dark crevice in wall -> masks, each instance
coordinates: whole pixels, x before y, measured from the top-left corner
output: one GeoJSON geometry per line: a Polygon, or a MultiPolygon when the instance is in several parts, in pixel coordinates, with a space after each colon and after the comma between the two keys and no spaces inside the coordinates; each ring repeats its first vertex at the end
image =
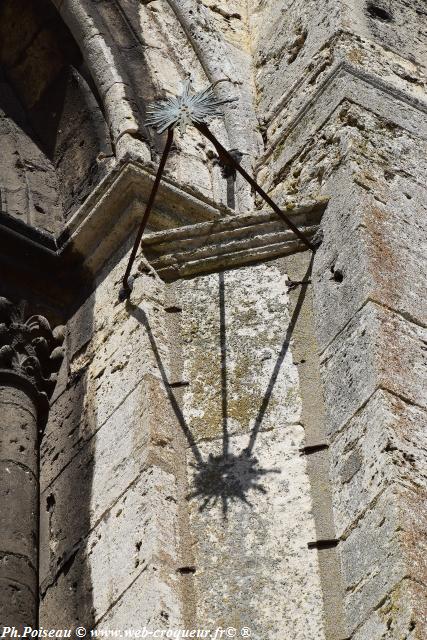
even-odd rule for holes
{"type": "Polygon", "coordinates": [[[383,7],[375,4],[370,1],[367,5],[367,12],[370,17],[374,19],[383,20],[381,21],[389,22],[393,20],[391,13],[383,7]]]}

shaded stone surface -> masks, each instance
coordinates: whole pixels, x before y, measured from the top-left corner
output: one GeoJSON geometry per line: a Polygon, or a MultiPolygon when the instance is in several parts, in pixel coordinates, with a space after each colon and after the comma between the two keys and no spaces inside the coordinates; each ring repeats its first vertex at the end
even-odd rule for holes
{"type": "Polygon", "coordinates": [[[0,625],[5,626],[15,626],[23,631],[23,626],[31,626],[36,623],[37,609],[38,530],[38,457],[37,448],[38,434],[36,410],[32,401],[24,391],[6,386],[0,383],[0,405],[3,416],[0,443],[0,511],[2,515],[2,524],[0,540],[0,625]]]}
{"type": "Polygon", "coordinates": [[[39,502],[39,437],[47,417],[48,399],[53,391],[55,375],[62,359],[61,340],[61,331],[52,331],[47,319],[40,315],[30,315],[25,302],[16,304],[1,296],[0,301],[0,406],[2,413],[2,425],[0,437],[0,510],[2,514],[2,526],[0,540],[0,578],[2,585],[0,593],[0,623],[4,626],[15,627],[22,631],[24,626],[33,626],[37,623],[38,611],[39,502]]]}

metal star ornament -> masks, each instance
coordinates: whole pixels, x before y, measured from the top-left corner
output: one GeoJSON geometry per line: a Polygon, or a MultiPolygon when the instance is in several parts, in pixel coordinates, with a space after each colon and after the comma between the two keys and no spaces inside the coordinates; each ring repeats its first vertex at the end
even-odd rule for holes
{"type": "Polygon", "coordinates": [[[308,248],[314,252],[317,248],[307,239],[304,234],[245,170],[236,159],[217,139],[207,125],[206,120],[223,116],[220,106],[238,100],[238,98],[218,99],[215,95],[214,89],[217,84],[226,80],[220,80],[213,84],[203,91],[196,93],[191,92],[191,78],[183,82],[183,93],[179,96],[169,98],[153,104],[148,110],[148,117],[145,124],[155,127],[159,134],[167,130],[167,139],[156,175],[129,259],[123,279],[123,284],[119,293],[119,298],[122,302],[128,299],[132,290],[134,278],[130,275],[141,240],[151,212],[165,167],[167,159],[172,148],[174,134],[174,130],[178,125],[181,135],[185,134],[187,125],[193,124],[204,137],[212,143],[216,150],[220,159],[229,167],[240,174],[287,225],[304,244],[308,248]]]}
{"type": "Polygon", "coordinates": [[[148,117],[145,124],[152,126],[157,129],[158,133],[162,133],[169,128],[174,128],[178,125],[181,135],[185,134],[187,126],[196,123],[204,123],[211,118],[223,116],[222,111],[218,108],[227,103],[237,100],[239,98],[232,98],[220,100],[215,96],[214,89],[218,83],[227,80],[220,80],[213,84],[203,91],[195,93],[191,92],[192,82],[190,78],[183,83],[182,93],[180,96],[168,98],[153,104],[148,110],[148,117]]]}

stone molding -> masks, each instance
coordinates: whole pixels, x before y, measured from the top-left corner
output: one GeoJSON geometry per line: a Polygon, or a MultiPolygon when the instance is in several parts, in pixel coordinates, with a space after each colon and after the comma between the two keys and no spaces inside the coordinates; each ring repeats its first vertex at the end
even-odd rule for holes
{"type": "Polygon", "coordinates": [[[103,103],[110,130],[116,147],[126,134],[134,135],[142,129],[138,122],[135,106],[136,100],[131,83],[128,77],[119,46],[111,34],[111,25],[110,20],[106,20],[101,15],[97,4],[88,0],[53,0],[53,3],[81,49],[103,103]]]}
{"type": "MultiPolygon", "coordinates": [[[[112,254],[130,235],[139,222],[152,187],[157,169],[156,165],[144,166],[128,160],[110,174],[69,221],[65,230],[58,238],[58,252],[65,257],[70,250],[81,256],[83,265],[93,274],[99,272],[112,254]]],[[[149,222],[148,230],[161,231],[218,219],[224,216],[232,215],[232,211],[224,207],[219,207],[212,203],[184,190],[166,175],[161,184],[149,222]]]]}
{"type": "MultiPolygon", "coordinates": [[[[261,211],[175,229],[146,235],[143,239],[142,246],[144,256],[162,279],[171,280],[226,268],[238,267],[279,257],[305,250],[305,246],[275,213],[268,211],[261,211]]],[[[316,232],[328,200],[325,198],[318,201],[298,204],[294,209],[286,208],[286,213],[308,238],[312,238],[316,232]]],[[[147,267],[142,263],[142,270],[147,267]]]]}
{"type": "MultiPolygon", "coordinates": [[[[291,158],[306,142],[308,136],[325,124],[336,109],[344,100],[348,100],[394,122],[398,125],[421,137],[427,137],[427,127],[426,122],[427,104],[423,99],[418,99],[399,88],[382,80],[378,76],[362,70],[346,61],[340,61],[332,68],[327,76],[307,101],[298,111],[292,121],[282,129],[278,128],[278,132],[269,143],[269,151],[258,160],[257,164],[258,170],[270,159],[281,140],[291,138],[286,156],[291,158]]],[[[275,114],[275,118],[279,117],[281,112],[288,106],[285,100],[281,108],[275,114]]]]}
{"type": "MultiPolygon", "coordinates": [[[[56,272],[55,281],[50,285],[52,301],[65,305],[71,302],[60,282],[73,280],[73,297],[77,297],[85,283],[90,286],[113,254],[128,240],[139,222],[154,179],[155,165],[143,167],[129,158],[109,174],[70,220],[65,230],[56,238],[51,234],[39,231],[6,216],[0,221],[1,257],[10,272],[14,269],[27,270],[30,277],[37,273],[38,284],[41,277],[51,282],[51,272],[56,272]],[[15,260],[25,251],[25,262],[15,260]]],[[[164,243],[170,235],[170,242],[180,241],[179,248],[189,258],[196,244],[201,251],[203,242],[208,242],[211,262],[199,255],[197,259],[203,271],[207,268],[215,268],[214,254],[236,265],[274,257],[301,250],[300,244],[277,216],[270,212],[256,212],[240,215],[184,190],[166,176],[161,186],[149,224],[147,240],[151,245],[164,243]],[[233,259],[232,253],[236,250],[240,254],[233,259]],[[184,248],[186,237],[189,247],[184,248]],[[252,232],[257,236],[251,240],[252,232]]],[[[318,224],[320,209],[324,209],[326,201],[288,205],[285,212],[295,219],[296,224],[309,227],[318,224]]],[[[307,229],[307,233],[312,234],[316,229],[307,229]]]]}
{"type": "MultiPolygon", "coordinates": [[[[1,216],[0,225],[1,260],[10,274],[17,268],[21,281],[25,281],[23,274],[34,280],[34,286],[45,278],[51,283],[50,275],[54,269],[58,277],[51,285],[52,293],[48,295],[53,303],[72,304],[84,286],[93,287],[93,282],[113,254],[129,239],[139,220],[153,181],[156,168],[154,163],[141,164],[134,156],[128,155],[106,177],[71,219],[62,233],[57,237],[32,228],[7,216],[1,216]],[[70,282],[71,273],[75,290],[69,296],[60,282],[70,282]],[[26,254],[25,262],[16,260],[16,255],[26,254]]],[[[166,277],[174,277],[217,268],[225,264],[236,266],[300,250],[279,222],[274,232],[286,234],[277,238],[277,242],[266,232],[258,233],[268,214],[252,213],[237,215],[231,210],[217,205],[199,194],[187,191],[165,175],[149,225],[150,238],[145,244],[147,257],[153,260],[166,277]],[[170,242],[180,240],[179,257],[167,259],[166,253],[171,254],[171,246],[157,255],[151,254],[155,246],[169,241],[164,238],[173,229],[170,242]],[[250,243],[245,246],[231,241],[224,244],[222,239],[235,224],[242,227],[240,241],[250,243]],[[257,215],[262,216],[256,226],[258,239],[254,244],[244,235],[249,233],[247,221],[257,215]],[[216,223],[221,220],[223,236],[218,236],[220,247],[214,249],[216,223]],[[211,247],[203,257],[201,242],[203,236],[209,237],[214,232],[208,243],[211,247]],[[183,249],[182,228],[188,239],[188,247],[183,249]],[[193,266],[192,252],[197,247],[198,253],[193,266]],[[156,241],[153,234],[159,234],[156,241]]],[[[346,100],[357,103],[420,136],[427,135],[425,120],[426,105],[403,91],[345,62],[340,62],[334,67],[318,89],[298,112],[291,124],[279,132],[270,147],[277,148],[280,140],[287,139],[286,148],[280,162],[281,167],[291,160],[304,146],[314,131],[322,128],[340,103],[346,100]]],[[[259,167],[271,160],[267,153],[259,161],[259,167]]],[[[304,209],[306,204],[295,206],[304,209]]]]}
{"type": "Polygon", "coordinates": [[[49,406],[49,399],[54,389],[58,372],[63,358],[63,350],[62,343],[64,338],[63,327],[59,326],[52,330],[48,321],[43,315],[28,315],[26,311],[26,303],[15,304],[6,298],[0,296],[0,384],[5,384],[22,388],[33,398],[39,413],[39,421],[44,422],[49,406]]]}
{"type": "MultiPolygon", "coordinates": [[[[366,83],[378,88],[388,94],[394,95],[394,97],[415,107],[425,111],[427,110],[427,104],[420,96],[415,94],[408,85],[403,82],[395,83],[389,80],[384,80],[376,73],[351,63],[346,59],[341,59],[333,63],[316,89],[305,103],[297,112],[294,121],[298,120],[301,113],[305,111],[308,106],[316,103],[319,97],[324,91],[327,86],[332,83],[337,76],[345,74],[361,79],[366,83]]],[[[265,116],[266,121],[270,121],[278,119],[284,113],[285,109],[289,109],[289,105],[296,94],[309,93],[305,88],[313,82],[313,77],[310,77],[305,80],[301,79],[273,106],[265,116]]],[[[320,69],[314,68],[312,72],[314,76],[318,75],[320,69]]]]}

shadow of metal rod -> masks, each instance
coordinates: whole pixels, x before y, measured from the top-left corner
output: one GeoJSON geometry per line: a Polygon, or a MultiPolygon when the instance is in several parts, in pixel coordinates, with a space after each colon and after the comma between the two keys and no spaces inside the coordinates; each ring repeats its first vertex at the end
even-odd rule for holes
{"type": "Polygon", "coordinates": [[[129,282],[129,278],[136,256],[141,240],[149,218],[157,193],[166,163],[168,157],[172,146],[174,133],[173,128],[169,128],[168,131],[167,139],[155,179],[149,198],[139,229],[127,266],[123,280],[123,285],[119,295],[120,300],[124,300],[129,297],[132,287],[129,282]]]}
{"type": "Polygon", "coordinates": [[[264,396],[259,410],[255,420],[246,451],[251,454],[254,448],[256,440],[269,405],[270,399],[280,371],[281,367],[289,348],[291,339],[303,305],[305,300],[309,284],[313,266],[314,254],[312,254],[310,260],[307,270],[302,280],[301,289],[292,314],[281,350],[277,359],[268,384],[266,392],[264,396]]]}
{"type": "Polygon", "coordinates": [[[220,339],[221,361],[221,380],[222,412],[223,446],[223,452],[224,458],[227,458],[229,451],[228,417],[228,400],[227,377],[227,364],[226,321],[225,294],[225,283],[224,272],[219,272],[219,289],[220,323],[220,339]]]}
{"type": "Polygon", "coordinates": [[[236,160],[221,144],[210,130],[206,124],[193,122],[194,126],[214,145],[222,161],[239,172],[242,176],[273,210],[288,226],[307,247],[314,253],[316,248],[295,225],[289,218],[247,172],[243,168],[236,160]]]}

